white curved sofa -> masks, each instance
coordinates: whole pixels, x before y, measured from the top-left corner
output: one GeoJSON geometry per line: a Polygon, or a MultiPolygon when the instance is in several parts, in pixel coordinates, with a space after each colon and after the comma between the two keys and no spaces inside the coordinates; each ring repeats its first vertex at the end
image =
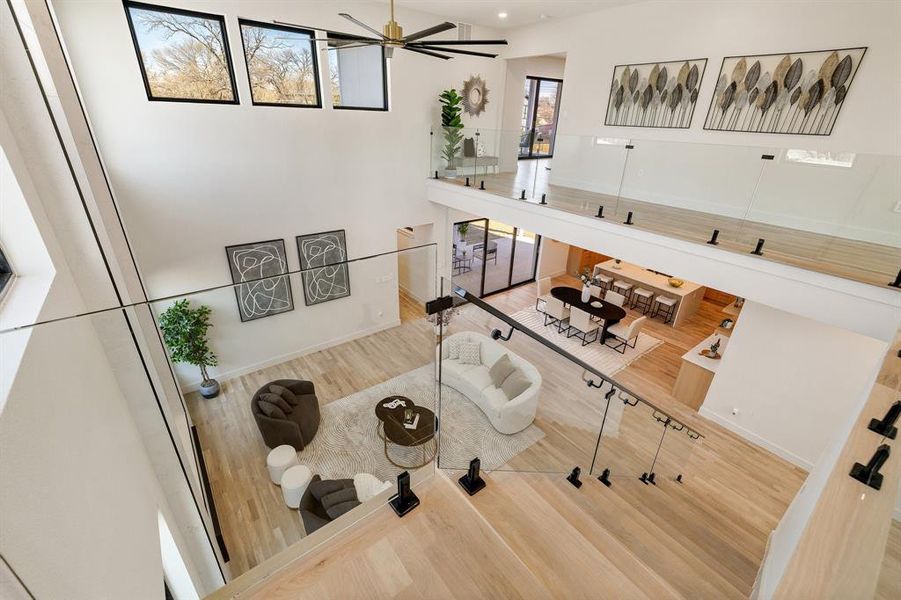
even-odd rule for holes
{"type": "Polygon", "coordinates": [[[540,374],[534,366],[487,336],[475,332],[467,331],[457,333],[447,337],[442,344],[442,383],[449,386],[462,393],[481,409],[496,430],[505,434],[513,434],[525,429],[534,421],[542,379],[540,374]],[[509,400],[501,389],[494,386],[488,371],[504,354],[508,355],[512,363],[522,371],[531,384],[526,390],[514,398],[509,400]],[[459,360],[449,358],[450,339],[458,339],[469,342],[481,342],[481,365],[460,364],[459,360]]]}

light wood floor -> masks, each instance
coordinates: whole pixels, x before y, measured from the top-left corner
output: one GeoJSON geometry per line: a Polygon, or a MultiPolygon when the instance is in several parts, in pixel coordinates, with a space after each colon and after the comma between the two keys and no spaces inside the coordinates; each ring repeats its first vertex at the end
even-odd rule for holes
{"type": "MultiPolygon", "coordinates": [[[[884,287],[895,278],[901,265],[901,248],[864,242],[727,217],[591,192],[546,183],[546,177],[539,177],[533,193],[533,173],[536,166],[527,163],[521,172],[507,172],[477,176],[477,180],[485,179],[486,192],[518,200],[522,189],[529,189],[527,196],[536,200],[546,193],[549,207],[582,215],[595,216],[599,205],[605,205],[605,215],[609,222],[622,223],[631,210],[635,228],[701,243],[706,242],[714,229],[720,230],[719,249],[748,254],[754,247],[759,237],[766,240],[763,259],[792,265],[811,270],[884,287]]],[[[442,180],[453,185],[464,185],[464,178],[442,180]]]]}
{"type": "Polygon", "coordinates": [[[901,597],[901,522],[893,519],[890,531],[874,600],[896,600],[901,597]]]}
{"type": "MultiPolygon", "coordinates": [[[[314,380],[321,403],[326,404],[433,361],[434,334],[415,300],[401,298],[401,326],[221,383],[223,392],[215,400],[204,400],[194,393],[187,397],[190,412],[198,429],[223,532],[231,556],[230,569],[237,576],[304,537],[298,514],[285,506],[279,489],[271,484],[265,466],[266,449],[249,412],[248,400],[259,387],[275,378],[300,378],[314,380]]],[[[697,492],[701,506],[694,511],[712,510],[735,535],[745,556],[743,578],[756,569],[767,535],[806,476],[804,472],[697,415],[670,395],[682,354],[712,332],[723,317],[719,305],[705,301],[699,312],[678,329],[653,320],[645,331],[665,342],[618,374],[616,378],[707,437],[691,445],[682,438],[667,436],[661,449],[657,476],[669,483],[680,472],[697,492]]],[[[486,469],[509,469],[560,474],[579,464],[586,474],[594,456],[602,416],[600,392],[586,388],[579,369],[525,336],[515,335],[506,345],[541,369],[543,383],[536,423],[546,436],[504,465],[482,465],[486,469]]],[[[649,468],[660,441],[660,427],[650,414],[625,413],[618,438],[605,437],[600,450],[598,468],[611,467],[615,480],[624,482],[623,489],[649,489],[636,480],[638,475],[649,468]]],[[[535,284],[530,284],[490,297],[489,301],[510,314],[534,304],[535,284]]],[[[467,306],[451,326],[488,332],[495,324],[477,307],[467,306]]],[[[696,526],[714,517],[688,513],[681,517],[687,524],[697,517],[696,526]]],[[[573,284],[576,279],[563,276],[555,284],[573,284]]],[[[466,466],[442,464],[443,469],[466,466]]]]}
{"type": "MultiPolygon", "coordinates": [[[[422,505],[400,521],[387,506],[291,565],[242,597],[272,600],[306,598],[746,598],[750,592],[767,535],[779,516],[764,504],[748,512],[749,501],[739,492],[752,493],[752,488],[716,493],[695,478],[683,484],[667,481],[649,487],[636,480],[616,482],[609,488],[588,477],[578,490],[558,475],[511,473],[485,474],[489,487],[470,499],[455,483],[457,472],[440,471],[417,490],[422,505]]],[[[733,474],[721,470],[719,477],[733,479],[733,474]]],[[[778,507],[784,507],[789,495],[784,493],[778,507]]],[[[228,588],[216,597],[229,597],[228,588]]]]}

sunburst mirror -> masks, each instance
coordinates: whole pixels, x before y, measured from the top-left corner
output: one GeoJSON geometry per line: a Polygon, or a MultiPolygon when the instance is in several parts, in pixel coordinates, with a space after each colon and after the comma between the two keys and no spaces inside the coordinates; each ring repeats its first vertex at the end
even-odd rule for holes
{"type": "Polygon", "coordinates": [[[477,116],[483,112],[488,102],[488,95],[489,91],[484,80],[479,75],[472,75],[468,80],[464,81],[462,95],[462,103],[465,112],[472,116],[477,116]]]}

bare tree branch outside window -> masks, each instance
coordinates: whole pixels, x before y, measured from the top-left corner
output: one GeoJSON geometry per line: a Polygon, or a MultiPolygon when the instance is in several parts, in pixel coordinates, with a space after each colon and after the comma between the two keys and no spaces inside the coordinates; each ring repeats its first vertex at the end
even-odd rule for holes
{"type": "Polygon", "coordinates": [[[313,31],[283,28],[241,21],[241,32],[253,100],[256,104],[281,104],[311,106],[320,106],[320,101],[317,80],[317,64],[314,53],[313,31]]]}

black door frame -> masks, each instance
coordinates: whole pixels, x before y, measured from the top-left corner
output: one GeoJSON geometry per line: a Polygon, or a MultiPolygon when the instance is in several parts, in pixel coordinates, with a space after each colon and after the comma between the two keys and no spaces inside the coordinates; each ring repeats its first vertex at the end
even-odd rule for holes
{"type": "Polygon", "coordinates": [[[562,87],[563,79],[537,76],[526,76],[526,81],[533,81],[537,82],[535,86],[535,100],[532,109],[532,113],[528,121],[531,125],[528,135],[529,137],[529,151],[527,155],[518,155],[518,160],[523,160],[553,158],[553,152],[557,130],[557,124],[559,120],[559,111],[560,101],[562,94],[562,87]],[[555,109],[553,133],[550,146],[552,151],[546,155],[537,155],[533,154],[533,148],[536,129],[535,122],[537,118],[538,102],[538,96],[542,81],[557,82],[558,84],[557,93],[555,103],[555,109]]]}
{"type": "Polygon", "coordinates": [[[485,282],[487,267],[487,260],[489,226],[491,219],[487,218],[475,218],[454,223],[454,231],[459,224],[483,222],[483,256],[480,274],[479,288],[477,292],[478,297],[483,298],[515,288],[536,281],[538,260],[542,240],[542,236],[534,232],[535,238],[535,246],[533,250],[532,265],[529,278],[515,283],[512,281],[516,255],[516,242],[517,234],[522,228],[514,226],[511,243],[511,253],[507,281],[507,286],[485,293],[485,282]]]}

